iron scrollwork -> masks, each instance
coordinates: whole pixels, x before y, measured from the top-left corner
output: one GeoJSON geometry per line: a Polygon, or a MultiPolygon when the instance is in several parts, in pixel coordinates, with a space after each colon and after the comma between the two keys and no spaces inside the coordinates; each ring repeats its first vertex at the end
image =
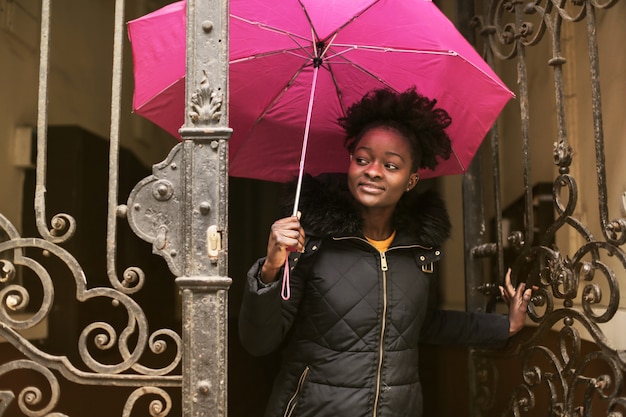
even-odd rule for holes
{"type": "Polygon", "coordinates": [[[142,387],[135,390],[129,397],[124,407],[122,417],[130,417],[135,405],[144,397],[150,396],[154,398],[149,402],[148,409],[149,415],[153,417],[164,417],[168,415],[171,409],[171,399],[167,392],[157,387],[142,387]]]}
{"type": "MultiPolygon", "coordinates": [[[[554,70],[556,112],[558,137],[554,144],[553,159],[558,169],[552,192],[556,217],[538,244],[534,243],[533,230],[513,231],[508,241],[516,252],[513,268],[513,280],[536,288],[529,306],[529,318],[537,324],[531,336],[504,352],[473,351],[475,415],[486,415],[493,410],[496,396],[509,395],[509,404],[499,411],[503,415],[591,416],[604,410],[609,417],[626,416],[626,395],[624,385],[624,375],[626,371],[626,350],[618,349],[605,335],[601,326],[615,318],[620,305],[620,290],[616,271],[626,271],[626,253],[621,247],[626,241],[626,218],[609,220],[598,70],[598,54],[595,36],[595,11],[612,7],[619,0],[539,0],[524,2],[520,0],[489,0],[485,19],[477,18],[473,21],[485,40],[485,54],[501,60],[517,59],[524,163],[524,182],[527,201],[531,201],[528,146],[529,99],[526,69],[526,48],[539,44],[544,37],[551,37],[552,58],[547,62],[554,70]],[[562,70],[567,61],[561,50],[561,30],[563,23],[573,23],[586,21],[588,28],[596,165],[598,180],[599,213],[602,235],[599,239],[576,215],[579,193],[577,182],[570,172],[573,154],[566,129],[562,70]],[[521,380],[510,393],[496,391],[500,384],[497,368],[490,359],[521,359],[521,380]],[[553,243],[558,232],[567,229],[574,231],[583,243],[570,254],[565,254],[553,243]],[[556,347],[546,344],[551,335],[557,336],[556,347]],[[594,345],[591,350],[583,348],[583,340],[588,340],[594,345]]],[[[532,213],[527,206],[525,224],[533,225],[532,213]]]]}
{"type": "MultiPolygon", "coordinates": [[[[37,362],[26,360],[16,360],[0,365],[0,379],[4,378],[15,373],[25,373],[30,372],[35,373],[44,379],[47,385],[47,398],[44,394],[41,389],[35,386],[29,385],[23,388],[18,395],[17,404],[18,409],[25,415],[36,417],[46,416],[49,417],[68,417],[64,414],[51,412],[56,406],[58,402],[60,394],[60,387],[57,379],[51,371],[37,362]]],[[[10,391],[0,391],[0,415],[4,415],[5,412],[15,399],[15,394],[10,391]]]]}
{"type": "MultiPolygon", "coordinates": [[[[181,376],[171,374],[180,364],[182,352],[181,337],[170,329],[161,329],[150,333],[146,317],[140,306],[128,295],[113,288],[100,287],[88,288],[86,277],[80,265],[70,253],[56,244],[40,238],[23,238],[19,236],[15,227],[4,217],[0,215],[0,230],[9,238],[0,243],[0,254],[3,258],[1,276],[3,287],[0,293],[0,335],[26,356],[30,360],[19,362],[11,362],[0,369],[0,375],[17,367],[29,367],[44,375],[52,388],[57,387],[56,378],[48,377],[50,368],[56,370],[68,380],[87,385],[99,385],[107,381],[122,386],[140,386],[147,383],[165,386],[181,386],[181,376]],[[76,300],[85,303],[98,299],[110,300],[112,308],[125,310],[128,322],[121,330],[112,324],[102,321],[90,323],[82,331],[77,342],[82,364],[72,363],[67,356],[57,356],[45,352],[21,335],[20,331],[35,327],[48,317],[54,304],[54,281],[43,264],[25,253],[37,253],[64,263],[76,286],[76,300]],[[16,279],[16,267],[27,268],[38,278],[43,295],[37,306],[32,305],[29,289],[16,279]],[[164,365],[155,369],[141,364],[148,349],[154,355],[163,355],[169,349],[169,355],[164,365]],[[101,352],[111,352],[115,349],[119,359],[111,364],[110,353],[105,361],[98,358],[101,352]]],[[[19,399],[20,408],[25,410],[29,404],[39,404],[38,389],[29,389],[19,399]]],[[[23,411],[28,415],[50,415],[49,410],[40,414],[23,411]]],[[[49,403],[54,404],[57,394],[55,389],[49,403]]]]}

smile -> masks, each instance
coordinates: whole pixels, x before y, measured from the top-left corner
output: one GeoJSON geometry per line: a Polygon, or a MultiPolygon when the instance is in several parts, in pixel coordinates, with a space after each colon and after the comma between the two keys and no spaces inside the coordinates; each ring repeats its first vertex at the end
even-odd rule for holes
{"type": "Polygon", "coordinates": [[[366,192],[374,193],[378,193],[384,191],[384,187],[376,185],[372,183],[359,183],[359,188],[366,192]]]}

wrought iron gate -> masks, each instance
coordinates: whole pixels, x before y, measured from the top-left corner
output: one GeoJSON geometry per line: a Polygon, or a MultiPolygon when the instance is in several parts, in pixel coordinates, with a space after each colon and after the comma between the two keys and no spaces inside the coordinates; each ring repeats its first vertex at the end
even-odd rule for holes
{"type": "Polygon", "coordinates": [[[610,199],[607,190],[607,173],[616,170],[606,164],[605,146],[610,141],[621,141],[623,137],[604,137],[599,53],[610,54],[612,49],[599,46],[597,15],[617,13],[618,0],[534,0],[493,0],[484,2],[484,8],[473,22],[486,56],[500,69],[516,64],[517,102],[518,145],[511,144],[511,130],[494,129],[485,157],[495,163],[486,169],[478,160],[464,180],[464,219],[466,238],[467,308],[474,311],[495,309],[495,287],[510,266],[515,280],[536,287],[529,310],[529,317],[534,323],[515,339],[506,351],[492,352],[474,350],[470,353],[472,416],[623,416],[626,411],[624,376],[626,369],[626,350],[606,335],[602,326],[616,321],[620,303],[620,286],[626,270],[626,254],[623,249],[626,238],[626,219],[609,215],[610,199]],[[573,82],[566,75],[577,67],[570,47],[566,45],[576,26],[586,27],[588,68],[581,74],[589,77],[591,105],[586,109],[569,98],[573,82]],[[596,176],[598,220],[591,218],[581,206],[581,199],[595,194],[592,187],[581,188],[577,185],[585,176],[576,160],[586,155],[586,145],[593,141],[575,137],[580,132],[571,129],[581,114],[587,114],[592,125],[596,164],[590,178],[596,176]],[[547,141],[554,142],[552,154],[553,176],[544,188],[532,174],[531,167],[541,161],[532,158],[531,147],[547,141]],[[507,209],[503,207],[502,174],[522,176],[521,197],[507,209]],[[551,125],[555,126],[553,135],[548,128],[531,133],[531,124],[538,118],[531,108],[550,102],[551,125]],[[521,169],[513,174],[511,160],[503,169],[498,163],[503,147],[517,146],[521,169]],[[530,55],[538,48],[544,48],[543,69],[530,71],[530,55]],[[534,95],[529,91],[547,78],[553,81],[553,96],[549,89],[534,95]],[[548,219],[538,220],[540,208],[547,205],[548,219]],[[495,179],[492,190],[484,187],[492,173],[495,179]],[[593,232],[596,221],[600,226],[600,236],[593,232]],[[482,202],[493,197],[495,206],[482,202]],[[503,131],[509,132],[507,139],[500,136],[503,131]]]}
{"type": "Polygon", "coordinates": [[[115,28],[113,61],[106,242],[106,268],[109,284],[94,287],[78,260],[63,246],[74,237],[78,227],[76,219],[70,214],[60,213],[47,218],[48,95],[50,66],[51,0],[42,0],[35,194],[35,218],[40,238],[23,237],[5,216],[0,217],[0,335],[21,353],[15,359],[3,358],[0,375],[10,380],[0,388],[0,415],[65,416],[59,409],[62,387],[68,382],[83,386],[96,386],[102,390],[101,404],[84,405],[83,415],[93,415],[110,400],[107,387],[125,387],[117,415],[170,416],[174,394],[184,416],[226,416],[226,390],[227,292],[231,282],[227,275],[227,143],[230,133],[225,95],[228,77],[228,9],[226,0],[187,0],[188,50],[185,123],[180,131],[183,141],[174,147],[166,160],[152,167],[152,175],[137,183],[125,204],[118,204],[118,180],[120,145],[120,107],[126,1],[115,0],[115,28]],[[166,260],[182,295],[182,329],[153,329],[143,308],[136,300],[149,278],[140,267],[127,267],[118,277],[117,240],[119,219],[125,219],[136,234],[152,244],[152,250],[166,260]],[[21,334],[45,322],[59,301],[55,299],[59,277],[52,275],[44,264],[48,260],[62,267],[62,275],[71,277],[76,300],[81,303],[104,299],[100,306],[114,307],[116,318],[86,324],[76,339],[78,354],[70,356],[65,352],[50,352],[21,334]],[[24,268],[34,277],[39,290],[26,286],[20,277],[24,268]],[[167,357],[156,366],[145,358],[167,357]]]}

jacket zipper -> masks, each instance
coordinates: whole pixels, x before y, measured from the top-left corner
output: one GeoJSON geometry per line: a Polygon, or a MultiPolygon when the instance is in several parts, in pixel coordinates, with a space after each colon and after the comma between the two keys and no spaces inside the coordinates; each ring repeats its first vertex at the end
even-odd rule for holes
{"type": "Polygon", "coordinates": [[[302,373],[300,377],[295,391],[288,403],[283,417],[290,417],[292,414],[297,404],[297,398],[304,384],[307,375],[310,367],[307,366],[302,373]]]}
{"type": "MultiPolygon", "coordinates": [[[[373,417],[377,417],[378,408],[380,393],[382,382],[382,371],[384,352],[384,337],[386,329],[387,319],[388,300],[387,287],[387,277],[386,273],[388,269],[386,254],[386,252],[380,252],[379,250],[383,284],[383,307],[381,327],[380,333],[379,352],[376,381],[376,390],[373,411],[373,417]]],[[[433,248],[415,244],[411,244],[409,245],[395,246],[388,249],[387,251],[392,250],[412,248],[418,247],[429,250],[433,248]]],[[[346,240],[355,239],[364,242],[373,247],[371,243],[365,239],[358,237],[333,237],[334,240],[346,240]]]]}
{"type": "Polygon", "coordinates": [[[381,259],[381,269],[383,276],[383,306],[381,328],[380,333],[379,352],[379,356],[377,369],[376,390],[373,412],[373,417],[377,417],[377,412],[380,394],[382,375],[382,369],[384,353],[384,337],[386,329],[387,313],[387,279],[386,272],[388,269],[387,261],[385,252],[379,252],[381,259]]]}

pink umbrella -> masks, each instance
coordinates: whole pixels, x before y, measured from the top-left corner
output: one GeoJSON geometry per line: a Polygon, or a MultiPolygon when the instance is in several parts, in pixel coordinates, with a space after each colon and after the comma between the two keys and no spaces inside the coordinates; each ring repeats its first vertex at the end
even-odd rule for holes
{"type": "MultiPolygon", "coordinates": [[[[229,175],[275,181],[291,180],[305,171],[314,175],[324,172],[346,172],[349,158],[343,146],[343,133],[337,122],[349,106],[371,90],[384,87],[401,92],[414,85],[419,93],[438,100],[438,105],[448,111],[452,118],[448,133],[452,140],[453,154],[449,160],[441,162],[435,171],[425,170],[419,174],[423,178],[462,173],[466,170],[482,140],[505,104],[513,95],[484,61],[430,0],[230,0],[230,125],[233,129],[229,150],[229,175]]],[[[135,85],[134,111],[154,122],[176,137],[184,119],[185,31],[185,4],[182,0],[127,24],[134,57],[135,85]]]]}

